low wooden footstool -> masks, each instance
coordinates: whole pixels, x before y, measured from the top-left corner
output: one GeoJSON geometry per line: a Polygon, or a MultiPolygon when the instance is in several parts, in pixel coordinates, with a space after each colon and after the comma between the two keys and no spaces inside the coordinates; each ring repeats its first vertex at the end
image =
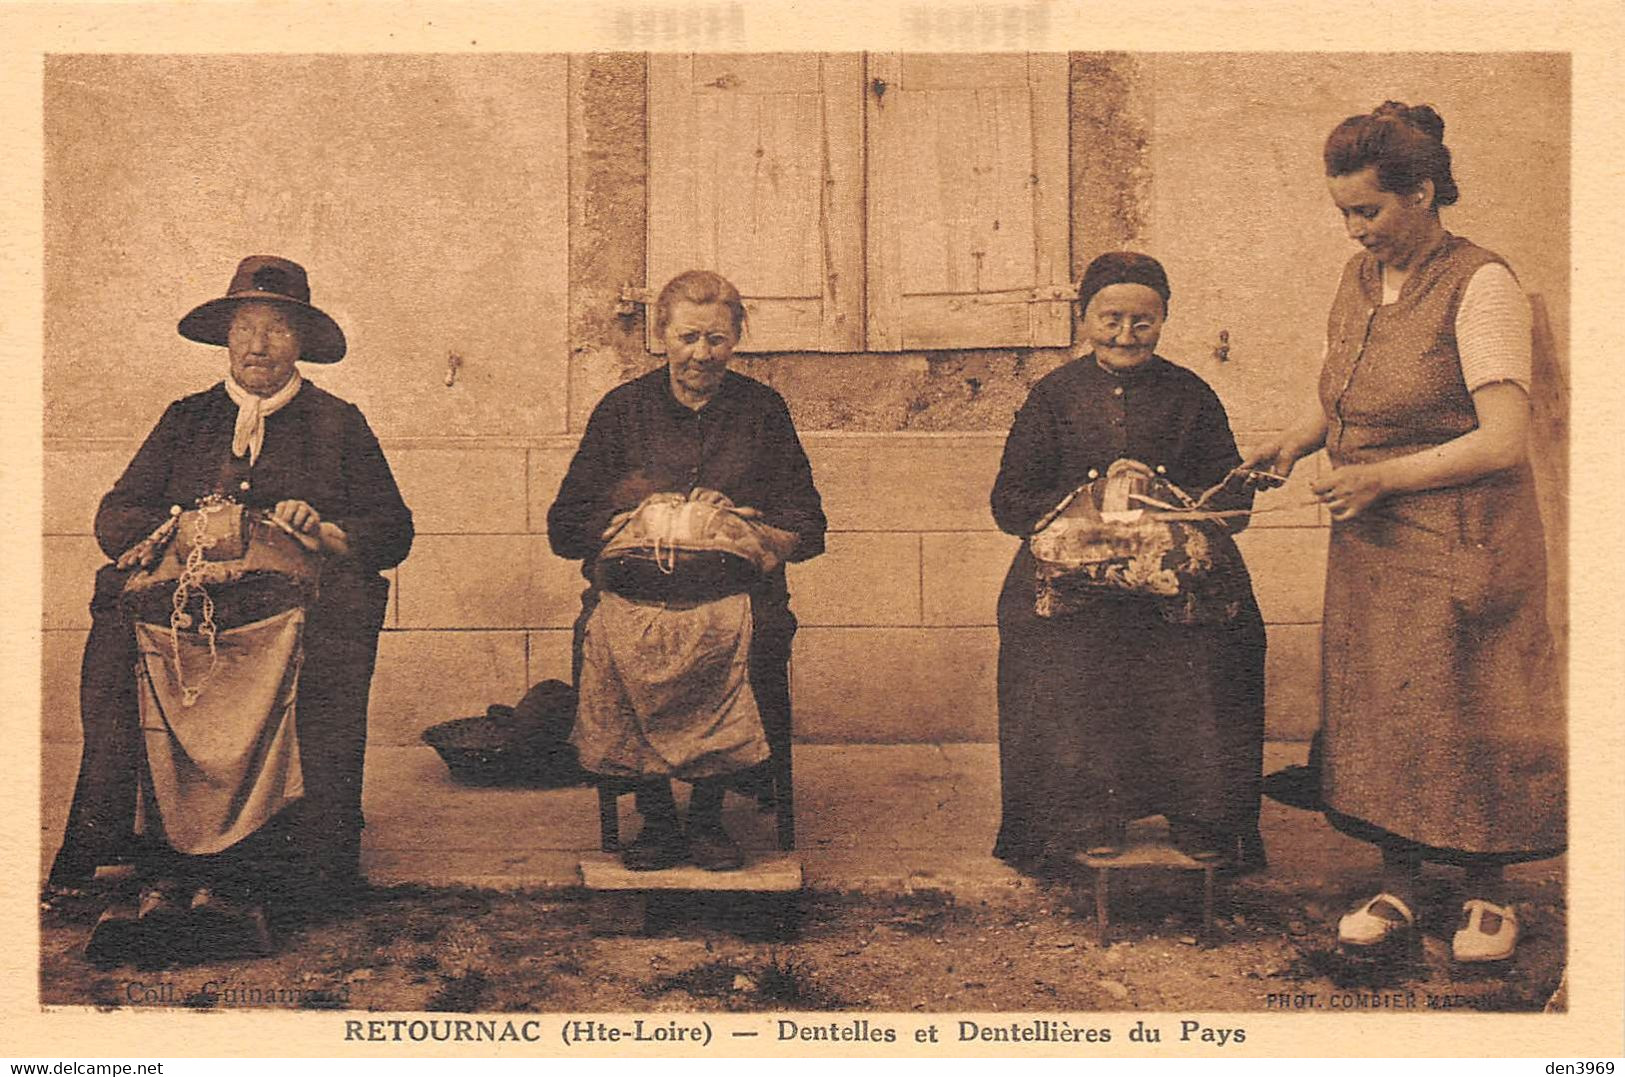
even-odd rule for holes
{"type": "Polygon", "coordinates": [[[787,921],[789,903],[802,889],[804,880],[800,856],[780,853],[751,857],[742,868],[730,871],[707,871],[689,864],[657,871],[633,871],[626,868],[617,854],[597,853],[584,855],[579,867],[583,886],[589,891],[591,919],[594,932],[602,934],[643,933],[646,929],[650,895],[670,892],[761,894],[784,895],[785,909],[781,911],[781,930],[787,921]]]}
{"type": "Polygon", "coordinates": [[[1202,935],[1204,942],[1212,937],[1215,879],[1216,871],[1223,861],[1198,861],[1188,856],[1173,845],[1165,826],[1152,823],[1136,823],[1129,826],[1123,851],[1118,856],[1102,857],[1079,853],[1075,858],[1077,862],[1095,871],[1094,886],[1097,923],[1097,940],[1102,949],[1110,945],[1109,899],[1109,880],[1112,872],[1122,870],[1156,870],[1199,871],[1203,872],[1202,935]]]}

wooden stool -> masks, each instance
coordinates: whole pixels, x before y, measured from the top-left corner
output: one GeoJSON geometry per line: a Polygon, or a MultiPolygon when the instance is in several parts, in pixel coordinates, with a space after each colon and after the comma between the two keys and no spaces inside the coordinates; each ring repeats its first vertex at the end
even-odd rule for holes
{"type": "Polygon", "coordinates": [[[1204,942],[1212,937],[1216,869],[1223,861],[1198,861],[1188,856],[1173,845],[1165,827],[1152,823],[1137,823],[1129,827],[1123,851],[1118,856],[1102,857],[1079,853],[1074,857],[1077,862],[1094,870],[1094,883],[1098,944],[1103,948],[1110,946],[1109,899],[1109,880],[1112,871],[1130,869],[1150,869],[1203,872],[1202,935],[1204,942]]]}
{"type": "Polygon", "coordinates": [[[602,934],[642,933],[647,930],[649,897],[657,893],[727,893],[783,896],[785,900],[778,919],[781,930],[787,924],[791,899],[803,889],[803,873],[799,855],[775,854],[750,858],[742,868],[731,871],[707,871],[689,864],[658,871],[631,871],[624,866],[618,856],[606,853],[584,855],[579,867],[583,886],[588,890],[591,903],[589,909],[594,932],[602,934]]]}

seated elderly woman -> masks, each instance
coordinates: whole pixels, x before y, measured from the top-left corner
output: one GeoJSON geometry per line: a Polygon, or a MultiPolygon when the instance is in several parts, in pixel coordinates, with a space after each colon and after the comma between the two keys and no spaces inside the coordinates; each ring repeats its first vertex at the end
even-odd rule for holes
{"type": "Polygon", "coordinates": [[[82,761],[66,833],[48,882],[48,895],[81,886],[102,863],[134,859],[142,886],[137,904],[110,906],[92,939],[91,955],[117,959],[144,945],[168,948],[230,928],[257,948],[268,946],[267,909],[278,922],[342,906],[360,883],[361,790],[367,704],[388,588],[379,571],[402,562],[413,542],[413,522],[377,441],[359,409],[303,380],[295,362],[336,363],[346,352],[345,335],[330,317],[312,305],[304,268],[283,258],[256,255],[241,261],[225,297],[204,303],[180,320],[183,338],[227,348],[229,368],[222,382],[172,403],[97,510],[94,533],[111,563],[97,575],[81,681],[82,761]]]}
{"type": "Polygon", "coordinates": [[[689,860],[710,871],[741,867],[742,852],[721,824],[726,783],[769,759],[768,734],[776,730],[787,744],[789,724],[788,661],[796,622],[789,609],[784,564],[822,553],[826,523],[809,465],[783,399],[769,387],[727,369],[746,320],[739,290],[715,272],[689,270],[666,284],[654,307],[654,328],[666,351],[666,365],[614,389],[596,406],[548,516],[549,543],[560,557],[580,559],[589,582],[578,629],[580,707],[573,737],[587,771],[638,781],[638,807],[645,825],[622,855],[629,868],[654,871],[689,860]],[[693,782],[686,835],[677,817],[670,778],[693,782]]]}
{"type": "Polygon", "coordinates": [[[1235,470],[1240,461],[1224,406],[1200,376],[1155,354],[1171,291],[1162,265],[1142,253],[1110,252],[1092,261],[1080,284],[1081,331],[1091,350],[1039,380],[1014,419],[990,501],[999,528],[1026,539],[1014,557],[998,601],[998,693],[1003,817],[994,854],[1020,869],[1041,873],[1066,867],[1078,851],[1105,858],[1122,852],[1126,823],[1154,813],[1168,817],[1173,843],[1199,861],[1234,857],[1249,868],[1263,862],[1258,827],[1263,728],[1264,630],[1247,571],[1228,533],[1244,527],[1253,497],[1235,470]]]}

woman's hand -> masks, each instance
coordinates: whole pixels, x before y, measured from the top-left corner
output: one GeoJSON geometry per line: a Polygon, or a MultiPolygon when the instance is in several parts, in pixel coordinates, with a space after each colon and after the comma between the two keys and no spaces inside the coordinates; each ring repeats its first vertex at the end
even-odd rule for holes
{"type": "Polygon", "coordinates": [[[309,549],[344,556],[350,553],[347,534],[336,524],[322,520],[317,510],[307,502],[299,499],[287,499],[277,503],[271,514],[272,520],[280,525],[309,549]]]}
{"type": "Polygon", "coordinates": [[[716,490],[704,487],[695,487],[689,495],[689,499],[696,502],[713,504],[725,507],[734,507],[732,500],[726,495],[716,490]]]}
{"type": "Polygon", "coordinates": [[[771,572],[789,559],[799,542],[799,536],[792,532],[766,524],[762,520],[762,511],[752,506],[737,506],[725,495],[706,488],[696,488],[691,496],[693,500],[717,504],[728,508],[740,518],[754,522],[756,535],[768,557],[762,568],[764,572],[771,572]]]}
{"type": "Polygon", "coordinates": [[[1311,488],[1320,501],[1326,504],[1334,521],[1344,521],[1355,518],[1390,492],[1386,470],[1381,463],[1347,465],[1334,469],[1328,476],[1311,484],[1311,488]]]}
{"type": "Polygon", "coordinates": [[[1257,489],[1267,489],[1282,485],[1290,475],[1297,461],[1323,447],[1327,432],[1327,423],[1325,415],[1317,401],[1297,422],[1273,439],[1252,448],[1247,454],[1239,470],[1246,472],[1262,472],[1267,474],[1246,474],[1246,486],[1257,489]]]}
{"type": "Polygon", "coordinates": [[[600,533],[599,538],[600,542],[606,542],[623,528],[632,518],[636,513],[637,509],[629,509],[617,513],[613,515],[607,525],[600,533]]]}
{"type": "Polygon", "coordinates": [[[290,527],[294,531],[305,534],[316,534],[321,526],[321,518],[316,509],[307,502],[297,499],[287,499],[277,503],[272,512],[273,517],[290,527]]]}
{"type": "Polygon", "coordinates": [[[347,556],[350,552],[347,534],[337,525],[323,520],[319,525],[317,534],[321,544],[322,549],[329,553],[339,556],[347,556]]]}
{"type": "Polygon", "coordinates": [[[758,523],[757,534],[768,557],[763,567],[763,572],[771,572],[790,558],[799,542],[799,536],[792,532],[758,523]]]}
{"type": "Polygon", "coordinates": [[[1244,480],[1244,487],[1255,489],[1271,489],[1284,484],[1294,467],[1298,457],[1280,438],[1252,448],[1234,473],[1240,473],[1244,480]]]}

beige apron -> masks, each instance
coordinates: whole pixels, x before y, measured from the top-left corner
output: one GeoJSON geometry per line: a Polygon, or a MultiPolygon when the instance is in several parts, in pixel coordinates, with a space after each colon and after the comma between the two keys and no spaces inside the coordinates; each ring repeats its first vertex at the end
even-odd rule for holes
{"type": "Polygon", "coordinates": [[[603,593],[588,621],[584,636],[577,721],[571,739],[580,752],[581,765],[590,772],[614,776],[669,776],[690,780],[736,772],[766,761],[769,749],[748,674],[752,627],[750,596],[742,594],[691,605],[634,602],[613,593],[603,593]]]}
{"type": "Polygon", "coordinates": [[[296,729],[296,694],[303,653],[304,610],[297,608],[251,624],[218,633],[215,658],[196,633],[172,633],[168,627],[136,623],[140,711],[154,803],[164,838],[175,850],[195,856],[220,852],[249,836],[304,793],[296,729]],[[186,684],[204,686],[190,707],[184,703],[178,671],[186,684]]]}

